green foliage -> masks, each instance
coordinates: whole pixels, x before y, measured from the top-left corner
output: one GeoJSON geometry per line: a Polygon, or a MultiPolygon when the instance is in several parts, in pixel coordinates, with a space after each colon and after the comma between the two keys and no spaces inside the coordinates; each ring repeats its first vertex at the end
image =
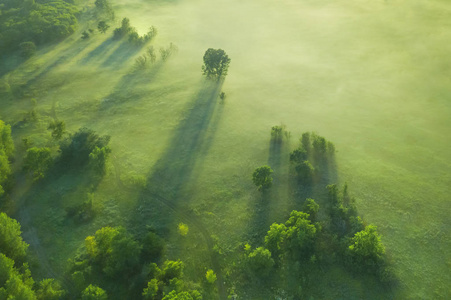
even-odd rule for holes
{"type": "Polygon", "coordinates": [[[100,148],[96,146],[93,150],[89,155],[89,165],[99,174],[103,174],[105,173],[106,165],[106,161],[109,156],[110,152],[111,154],[111,149],[107,146],[100,148]]]}
{"type": "Polygon", "coordinates": [[[136,30],[134,28],[130,26],[130,20],[127,18],[123,18],[122,22],[121,23],[121,27],[116,28],[113,33],[113,38],[116,39],[120,39],[129,34],[131,32],[136,30]]]}
{"type": "Polygon", "coordinates": [[[61,298],[65,293],[65,292],[61,287],[61,286],[58,282],[53,279],[42,279],[38,284],[37,290],[36,291],[36,295],[38,299],[39,300],[57,300],[61,298]]]}
{"type": "Polygon", "coordinates": [[[6,299],[11,300],[15,299],[32,300],[37,300],[36,295],[32,289],[34,282],[30,276],[30,272],[27,265],[24,263],[22,275],[14,266],[14,261],[6,256],[0,252],[0,299],[6,299]]]}
{"type": "Polygon", "coordinates": [[[275,263],[272,257],[271,256],[271,252],[263,247],[259,247],[255,249],[255,250],[248,254],[247,259],[249,267],[252,271],[259,275],[263,275],[264,276],[268,275],[275,263]]]}
{"type": "Polygon", "coordinates": [[[177,278],[181,278],[183,275],[184,264],[181,260],[173,261],[169,260],[165,261],[161,269],[160,280],[164,282],[166,284],[168,284],[171,279],[177,278]]]}
{"type": "Polygon", "coordinates": [[[121,227],[114,228],[110,227],[103,227],[96,232],[94,237],[89,235],[85,240],[85,244],[88,254],[99,270],[109,277],[122,276],[127,276],[135,272],[139,262],[141,249],[141,245],[136,241],[121,227]]]}
{"type": "Polygon", "coordinates": [[[178,231],[181,236],[186,236],[188,233],[189,229],[188,225],[187,225],[183,223],[179,223],[178,226],[178,231]]]}
{"type": "Polygon", "coordinates": [[[142,295],[144,300],[156,300],[158,295],[159,295],[159,289],[161,292],[161,286],[160,288],[161,283],[156,279],[153,279],[149,281],[146,288],[144,288],[142,295]]]}
{"type": "Polygon", "coordinates": [[[311,221],[308,214],[304,212],[292,211],[289,218],[285,224],[281,224],[273,223],[270,227],[270,229],[265,237],[265,245],[273,253],[275,258],[276,258],[287,253],[291,254],[296,260],[300,258],[301,255],[309,252],[313,246],[313,242],[317,235],[317,228],[311,221]]]}
{"type": "Polygon", "coordinates": [[[281,224],[273,223],[270,227],[270,229],[265,237],[265,244],[266,248],[270,250],[274,257],[278,257],[285,250],[284,247],[284,243],[286,240],[287,233],[287,229],[285,225],[281,224]]]}
{"type": "Polygon", "coordinates": [[[32,42],[28,41],[30,42],[24,42],[19,45],[20,49],[20,55],[25,58],[29,58],[36,54],[36,45],[32,42]]]}
{"type": "Polygon", "coordinates": [[[76,223],[83,223],[87,222],[91,220],[95,217],[95,212],[92,205],[93,198],[93,194],[88,194],[88,199],[85,201],[83,203],[67,207],[66,210],[67,216],[74,219],[76,223]]]}
{"type": "Polygon", "coordinates": [[[229,65],[231,60],[225,52],[225,51],[221,49],[217,49],[209,48],[205,53],[203,59],[204,63],[202,69],[203,75],[206,75],[208,79],[214,79],[219,80],[227,75],[229,65]]]}
{"type": "Polygon", "coordinates": [[[377,231],[377,227],[373,225],[368,225],[363,231],[357,232],[351,240],[351,244],[349,245],[349,249],[350,253],[357,263],[371,266],[376,265],[378,261],[382,260],[385,252],[385,248],[381,241],[381,238],[377,231]]]}
{"type": "Polygon", "coordinates": [[[298,148],[294,150],[290,154],[290,162],[294,163],[295,164],[300,164],[305,161],[308,160],[308,155],[305,149],[303,148],[298,148]]]}
{"type": "Polygon", "coordinates": [[[212,269],[208,269],[210,270],[207,270],[206,275],[206,279],[208,283],[212,284],[216,282],[217,278],[217,277],[213,270],[212,269]]]}
{"type": "Polygon", "coordinates": [[[82,33],[82,37],[81,37],[83,40],[91,38],[90,37],[90,35],[88,31],[83,31],[82,33]]]}
{"type": "Polygon", "coordinates": [[[106,32],[110,27],[111,26],[107,24],[106,21],[99,21],[99,22],[97,27],[99,32],[103,33],[107,33],[106,32]]]}
{"type": "Polygon", "coordinates": [[[0,150],[3,150],[4,154],[9,158],[13,158],[12,157],[14,153],[14,145],[13,140],[11,136],[11,127],[10,125],[6,125],[3,121],[0,120],[0,150]]]}
{"type": "Polygon", "coordinates": [[[51,150],[48,148],[38,148],[34,147],[27,150],[26,155],[24,159],[24,169],[32,173],[33,179],[36,180],[43,178],[46,172],[50,167],[52,165],[53,161],[51,154],[51,150]]]}
{"type": "Polygon", "coordinates": [[[50,121],[48,128],[50,130],[52,130],[51,134],[54,139],[57,140],[61,139],[64,133],[66,133],[65,128],[65,122],[63,121],[55,120],[51,122],[50,121]]]}
{"type": "Polygon", "coordinates": [[[108,1],[109,0],[96,0],[95,3],[96,8],[102,10],[107,10],[111,9],[111,7],[108,1]]]}
{"type": "Polygon", "coordinates": [[[221,92],[219,95],[220,98],[223,102],[225,100],[226,96],[225,92],[221,92]]]}
{"type": "Polygon", "coordinates": [[[135,68],[139,70],[145,69],[147,66],[147,55],[141,55],[135,59],[135,68]]]}
{"type": "Polygon", "coordinates": [[[101,288],[91,284],[82,292],[82,296],[81,299],[84,300],[107,300],[108,298],[106,292],[102,289],[101,288]]]}
{"type": "Polygon", "coordinates": [[[310,215],[310,219],[313,221],[317,220],[316,219],[316,216],[319,210],[319,206],[313,199],[307,198],[303,205],[303,211],[308,214],[310,215]]]}
{"type": "Polygon", "coordinates": [[[96,150],[100,158],[105,157],[103,154],[107,154],[107,149],[101,149],[108,145],[110,138],[109,136],[101,136],[97,135],[94,131],[86,128],[81,128],[74,134],[62,141],[60,148],[61,155],[60,160],[66,163],[69,163],[73,165],[81,166],[86,164],[90,158],[90,154],[97,148],[101,150],[96,150]]]}
{"type": "Polygon", "coordinates": [[[202,296],[200,294],[197,290],[193,290],[191,291],[186,291],[180,292],[172,291],[168,294],[164,296],[162,300],[202,300],[202,296]]]}
{"type": "Polygon", "coordinates": [[[0,252],[11,258],[15,261],[22,261],[26,254],[27,249],[29,245],[24,242],[21,236],[21,227],[19,223],[15,220],[9,217],[4,213],[0,211],[0,252]]]}
{"type": "Polygon", "coordinates": [[[273,178],[272,180],[271,173],[272,175],[273,171],[269,166],[264,166],[257,168],[253,173],[252,178],[254,183],[258,188],[260,190],[265,189],[270,187],[272,183],[273,178]]]}
{"type": "Polygon", "coordinates": [[[13,157],[14,151],[14,144],[11,135],[11,129],[10,125],[6,125],[1,119],[0,121],[0,196],[4,195],[4,189],[3,187],[11,173],[10,163],[9,160],[13,157]]]}
{"type": "MultiPolygon", "coordinates": [[[[63,0],[41,1],[22,0],[10,1],[3,0],[1,4],[0,25],[0,53],[10,52],[16,50],[22,42],[31,42],[38,45],[59,40],[73,33],[77,27],[78,24],[76,16],[79,13],[77,7],[63,0]]],[[[25,46],[28,48],[32,44],[25,46]]]]}

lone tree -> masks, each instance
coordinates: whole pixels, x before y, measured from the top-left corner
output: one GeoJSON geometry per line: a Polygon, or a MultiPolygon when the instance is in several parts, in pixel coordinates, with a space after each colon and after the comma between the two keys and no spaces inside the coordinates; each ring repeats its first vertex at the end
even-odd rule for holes
{"type": "Polygon", "coordinates": [[[271,177],[271,173],[273,173],[273,170],[268,166],[264,166],[257,168],[253,173],[253,180],[254,184],[258,187],[259,190],[265,189],[270,187],[272,183],[273,178],[271,177]]]}
{"type": "Polygon", "coordinates": [[[206,75],[208,79],[214,79],[219,80],[227,75],[228,68],[231,60],[225,52],[225,51],[221,49],[217,49],[209,48],[205,53],[203,58],[204,64],[202,68],[203,75],[206,75]]]}

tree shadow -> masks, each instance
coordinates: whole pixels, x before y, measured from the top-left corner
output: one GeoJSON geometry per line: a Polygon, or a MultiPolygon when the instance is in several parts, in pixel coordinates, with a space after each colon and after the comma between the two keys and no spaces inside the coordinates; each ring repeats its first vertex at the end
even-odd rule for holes
{"type": "Polygon", "coordinates": [[[112,37],[107,39],[101,44],[93,50],[87,54],[84,58],[79,61],[79,64],[85,65],[89,64],[92,60],[95,60],[101,58],[106,54],[114,42],[113,38],[112,37]]]}
{"type": "Polygon", "coordinates": [[[120,67],[125,63],[133,56],[140,52],[143,47],[144,46],[138,46],[130,44],[129,42],[124,40],[125,41],[119,41],[120,43],[119,47],[116,48],[113,53],[109,55],[101,65],[101,67],[108,68],[115,68],[115,69],[120,67]]]}
{"type": "Polygon", "coordinates": [[[219,261],[213,249],[215,243],[207,229],[196,214],[188,206],[190,183],[194,181],[193,176],[196,165],[207,153],[211,145],[222,111],[222,107],[217,108],[218,98],[223,82],[204,81],[200,90],[188,103],[184,119],[180,122],[169,144],[165,153],[156,163],[147,178],[145,186],[139,196],[135,209],[129,219],[129,230],[138,235],[142,234],[157,212],[159,219],[159,226],[168,228],[172,228],[179,221],[185,222],[196,232],[200,233],[205,241],[211,260],[211,265],[217,276],[217,286],[221,299],[225,299],[226,295],[219,261]]]}

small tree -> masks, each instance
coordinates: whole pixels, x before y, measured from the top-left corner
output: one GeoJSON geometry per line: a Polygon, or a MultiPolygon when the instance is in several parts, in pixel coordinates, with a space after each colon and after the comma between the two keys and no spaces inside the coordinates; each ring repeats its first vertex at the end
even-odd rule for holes
{"type": "Polygon", "coordinates": [[[203,75],[206,75],[210,79],[214,79],[219,80],[227,75],[229,65],[231,60],[225,52],[225,51],[221,49],[217,49],[209,48],[205,53],[203,59],[204,63],[202,69],[203,75]]]}
{"type": "Polygon", "coordinates": [[[385,248],[381,241],[381,238],[377,231],[377,227],[373,225],[368,225],[365,229],[355,234],[351,241],[351,245],[349,247],[349,251],[356,261],[358,263],[367,265],[372,266],[376,265],[378,261],[382,260],[385,252],[385,248]]]}
{"type": "Polygon", "coordinates": [[[156,59],[156,57],[155,50],[153,46],[151,46],[147,48],[147,54],[149,58],[151,63],[155,63],[156,59]]]}
{"type": "Polygon", "coordinates": [[[100,148],[99,147],[95,147],[93,151],[89,154],[89,163],[97,173],[102,174],[104,174],[105,171],[106,161],[108,157],[111,152],[111,149],[107,146],[100,148]]]}
{"type": "Polygon", "coordinates": [[[270,187],[272,183],[273,177],[272,179],[271,175],[273,171],[270,167],[265,165],[256,169],[253,173],[253,180],[254,184],[258,187],[259,190],[265,189],[270,187]]]}
{"type": "Polygon", "coordinates": [[[186,236],[188,233],[189,229],[188,225],[187,225],[183,223],[179,223],[178,226],[178,231],[181,236],[186,236]]]}
{"type": "Polygon", "coordinates": [[[272,257],[271,258],[271,253],[269,250],[262,247],[259,247],[249,254],[247,258],[249,266],[249,268],[257,274],[265,276],[266,275],[268,275],[275,263],[272,257]]]}
{"type": "Polygon", "coordinates": [[[51,154],[51,150],[48,148],[38,148],[34,147],[29,149],[28,148],[24,161],[24,169],[32,172],[34,181],[38,179],[43,178],[45,173],[51,165],[53,161],[51,154]]]}
{"type": "Polygon", "coordinates": [[[309,161],[306,160],[297,165],[295,169],[300,179],[306,183],[307,183],[311,180],[312,180],[314,173],[314,168],[309,161]]]}
{"type": "Polygon", "coordinates": [[[303,207],[303,211],[306,213],[310,215],[310,219],[313,221],[314,221],[316,220],[316,216],[319,210],[319,205],[312,199],[308,198],[304,203],[303,207]]]}
{"type": "Polygon", "coordinates": [[[98,27],[99,32],[103,33],[107,33],[105,32],[110,28],[110,24],[109,26],[105,21],[100,21],[98,24],[97,29],[98,27]]]}
{"type": "Polygon", "coordinates": [[[206,273],[206,277],[207,283],[208,281],[211,285],[212,284],[217,281],[217,277],[216,275],[212,269],[209,269],[206,273]]]}

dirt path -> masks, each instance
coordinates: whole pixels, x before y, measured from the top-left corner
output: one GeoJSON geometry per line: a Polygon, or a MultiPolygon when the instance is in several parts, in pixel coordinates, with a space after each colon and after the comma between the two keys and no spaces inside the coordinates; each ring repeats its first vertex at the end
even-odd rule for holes
{"type": "MultiPolygon", "coordinates": [[[[221,267],[219,262],[213,250],[214,242],[210,234],[204,225],[197,216],[189,212],[182,210],[177,207],[174,202],[155,193],[148,191],[147,195],[165,205],[169,208],[176,213],[181,216],[182,220],[187,223],[191,227],[196,228],[202,235],[205,240],[210,256],[213,271],[216,273],[217,279],[217,286],[219,294],[219,298],[223,300],[227,299],[227,294],[223,279],[221,267]]],[[[118,185],[122,188],[126,188],[122,182],[120,178],[120,169],[117,163],[116,159],[117,158],[113,156],[112,162],[115,170],[115,174],[118,185]]]]}

